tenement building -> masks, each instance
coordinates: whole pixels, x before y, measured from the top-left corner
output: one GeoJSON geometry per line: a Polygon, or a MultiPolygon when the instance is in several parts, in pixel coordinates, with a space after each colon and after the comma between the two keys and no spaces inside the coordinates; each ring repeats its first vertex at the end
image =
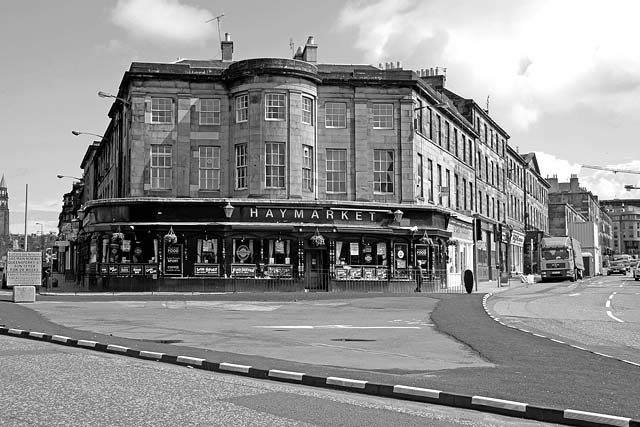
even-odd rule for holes
{"type": "Polygon", "coordinates": [[[411,277],[416,266],[422,265],[426,281],[439,287],[460,286],[462,272],[474,269],[474,238],[478,238],[478,277],[495,278],[509,242],[499,232],[506,219],[505,155],[508,135],[474,102],[444,90],[445,76],[433,70],[406,71],[397,64],[383,66],[322,64],[317,62],[317,46],[311,37],[293,59],[263,58],[233,61],[233,43],[227,36],[222,43],[222,60],[181,60],[174,63],[132,63],[121,82],[109,113],[110,121],[102,140],[90,145],[83,159],[84,187],[80,238],[82,264],[99,285],[173,289],[191,286],[226,286],[250,277],[257,286],[277,277],[311,289],[338,289],[347,282],[360,281],[379,286],[416,287],[411,277]]]}
{"type": "Polygon", "coordinates": [[[610,254],[628,254],[636,257],[640,257],[640,199],[612,199],[599,202],[607,214],[611,218],[612,230],[611,250],[610,254]]]}

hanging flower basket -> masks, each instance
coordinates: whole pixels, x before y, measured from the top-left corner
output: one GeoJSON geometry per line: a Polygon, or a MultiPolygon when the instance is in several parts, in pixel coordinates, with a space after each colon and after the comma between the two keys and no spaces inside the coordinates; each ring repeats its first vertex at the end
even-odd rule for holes
{"type": "Polygon", "coordinates": [[[314,234],[310,239],[311,244],[316,247],[320,247],[325,245],[325,238],[319,232],[317,228],[314,234]]]}
{"type": "Polygon", "coordinates": [[[177,242],[178,239],[175,233],[174,232],[172,227],[170,227],[170,229],[168,233],[164,236],[164,241],[169,244],[173,244],[177,242]]]}
{"type": "Polygon", "coordinates": [[[119,231],[113,233],[111,239],[112,242],[117,243],[121,242],[124,238],[124,233],[123,233],[119,231]]]}

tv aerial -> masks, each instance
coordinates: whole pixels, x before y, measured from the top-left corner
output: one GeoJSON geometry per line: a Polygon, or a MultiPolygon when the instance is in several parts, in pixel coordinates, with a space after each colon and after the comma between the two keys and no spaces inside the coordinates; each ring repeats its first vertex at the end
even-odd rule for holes
{"type": "MultiPolygon", "coordinates": [[[[223,16],[225,16],[224,13],[221,13],[221,14],[213,18],[206,21],[204,22],[207,23],[211,22],[215,20],[217,21],[218,32],[219,36],[219,43],[221,43],[221,36],[220,21],[223,16]]],[[[222,46],[221,48],[221,55],[222,53],[222,46]]]]}

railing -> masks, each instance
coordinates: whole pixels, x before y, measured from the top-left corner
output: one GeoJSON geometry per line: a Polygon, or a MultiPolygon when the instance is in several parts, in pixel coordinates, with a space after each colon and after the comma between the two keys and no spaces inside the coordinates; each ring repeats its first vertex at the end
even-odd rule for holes
{"type": "Polygon", "coordinates": [[[86,293],[84,292],[105,292],[110,293],[135,292],[158,293],[162,292],[201,293],[281,292],[330,292],[335,293],[346,292],[379,293],[414,293],[418,291],[425,293],[465,293],[464,287],[459,279],[459,274],[447,274],[446,270],[431,270],[419,276],[417,270],[404,270],[377,277],[369,275],[356,278],[337,276],[330,270],[308,272],[301,277],[284,278],[272,277],[245,278],[237,277],[174,277],[158,275],[155,278],[151,276],[132,276],[126,277],[106,275],[100,275],[100,269],[88,269],[88,274],[79,276],[77,281],[61,283],[54,289],[49,288],[42,291],[86,293]]]}

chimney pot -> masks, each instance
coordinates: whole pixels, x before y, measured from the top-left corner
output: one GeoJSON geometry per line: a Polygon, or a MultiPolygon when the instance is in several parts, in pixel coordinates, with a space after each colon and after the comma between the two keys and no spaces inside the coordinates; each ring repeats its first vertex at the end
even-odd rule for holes
{"type": "Polygon", "coordinates": [[[396,68],[400,69],[401,67],[401,62],[399,61],[396,62],[397,66],[396,68]]]}
{"type": "Polygon", "coordinates": [[[226,42],[230,42],[231,40],[230,35],[229,33],[225,33],[225,40],[226,42]]]}
{"type": "Polygon", "coordinates": [[[315,36],[309,36],[306,44],[311,45],[315,44],[314,37],[315,36]]]}

